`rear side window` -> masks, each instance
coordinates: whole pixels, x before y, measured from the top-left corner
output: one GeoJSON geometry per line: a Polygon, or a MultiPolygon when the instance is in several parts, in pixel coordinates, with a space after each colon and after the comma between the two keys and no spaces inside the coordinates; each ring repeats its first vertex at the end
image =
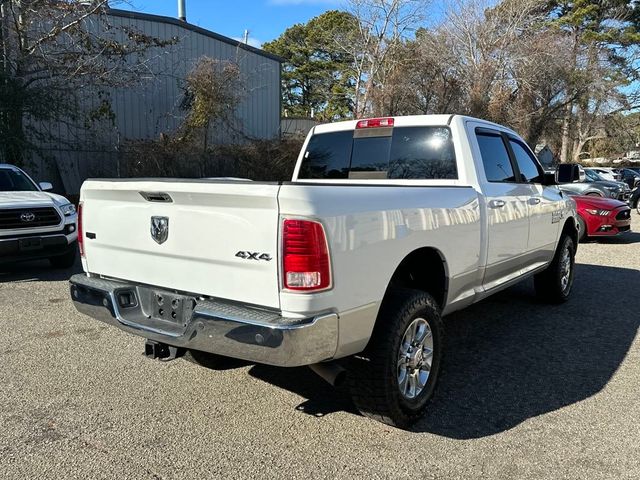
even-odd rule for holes
{"type": "Polygon", "coordinates": [[[298,177],[302,179],[333,178],[368,179],[458,179],[455,154],[450,129],[446,127],[396,127],[392,129],[380,129],[381,136],[375,130],[361,131],[347,131],[315,135],[311,139],[305,153],[298,177]]]}
{"type": "Polygon", "coordinates": [[[484,132],[477,132],[476,136],[479,146],[486,176],[489,182],[516,182],[515,176],[507,150],[501,135],[484,132]]]}

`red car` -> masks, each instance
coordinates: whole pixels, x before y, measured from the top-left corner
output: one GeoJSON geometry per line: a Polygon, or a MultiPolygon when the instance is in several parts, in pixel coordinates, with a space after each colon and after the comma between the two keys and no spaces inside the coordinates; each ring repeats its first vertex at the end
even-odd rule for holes
{"type": "MultiPolygon", "coordinates": [[[[589,237],[616,236],[630,231],[631,217],[631,209],[626,203],[617,200],[593,196],[571,195],[571,198],[575,200],[577,205],[579,228],[579,238],[581,241],[585,240],[589,237]]],[[[563,190],[563,193],[570,194],[569,192],[563,190]]]]}

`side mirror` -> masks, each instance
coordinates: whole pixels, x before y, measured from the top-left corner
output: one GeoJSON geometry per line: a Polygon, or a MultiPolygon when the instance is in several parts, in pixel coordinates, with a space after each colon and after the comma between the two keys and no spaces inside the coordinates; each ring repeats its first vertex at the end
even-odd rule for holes
{"type": "Polygon", "coordinates": [[[48,191],[53,189],[53,187],[51,183],[49,182],[41,182],[40,181],[39,186],[42,191],[48,191]]]}
{"type": "Polygon", "coordinates": [[[561,164],[557,166],[555,174],[555,179],[558,184],[563,184],[576,182],[582,180],[579,165],[575,164],[561,164]]]}
{"type": "Polygon", "coordinates": [[[554,172],[546,172],[545,170],[542,182],[543,187],[544,186],[548,186],[557,185],[558,183],[556,180],[556,173],[554,172]]]}

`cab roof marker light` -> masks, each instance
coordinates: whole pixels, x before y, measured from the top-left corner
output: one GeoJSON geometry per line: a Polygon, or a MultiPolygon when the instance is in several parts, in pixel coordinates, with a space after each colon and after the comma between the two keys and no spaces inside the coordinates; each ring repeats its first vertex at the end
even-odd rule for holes
{"type": "Polygon", "coordinates": [[[356,125],[356,129],[373,128],[379,128],[394,127],[394,117],[385,117],[383,118],[379,118],[365,119],[358,121],[356,125]]]}

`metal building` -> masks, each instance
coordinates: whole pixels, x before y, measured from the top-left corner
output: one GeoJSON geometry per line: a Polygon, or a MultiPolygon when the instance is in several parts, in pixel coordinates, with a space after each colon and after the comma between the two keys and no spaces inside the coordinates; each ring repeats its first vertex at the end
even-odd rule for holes
{"type": "Polygon", "coordinates": [[[177,42],[165,51],[153,56],[149,62],[149,78],[138,86],[111,90],[108,94],[114,119],[101,129],[98,137],[86,142],[79,141],[77,148],[70,149],[54,145],[45,147],[48,159],[33,159],[30,170],[38,180],[53,181],[56,190],[72,194],[78,193],[83,180],[90,177],[119,177],[120,150],[128,140],[157,139],[161,134],[175,131],[181,120],[180,103],[183,97],[181,82],[200,57],[207,56],[217,59],[233,61],[239,65],[246,89],[236,115],[236,127],[232,129],[216,129],[212,143],[237,143],[252,139],[273,139],[280,135],[280,58],[248,45],[174,18],[114,9],[108,12],[112,25],[130,27],[158,39],[166,40],[176,38],[177,42]]]}

